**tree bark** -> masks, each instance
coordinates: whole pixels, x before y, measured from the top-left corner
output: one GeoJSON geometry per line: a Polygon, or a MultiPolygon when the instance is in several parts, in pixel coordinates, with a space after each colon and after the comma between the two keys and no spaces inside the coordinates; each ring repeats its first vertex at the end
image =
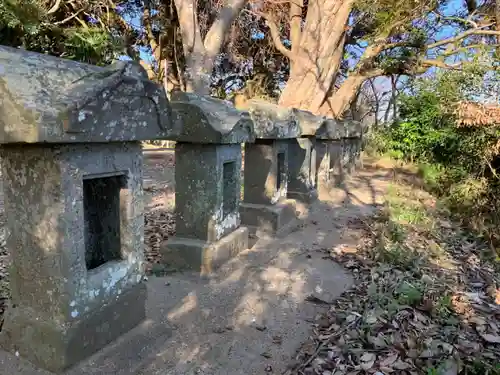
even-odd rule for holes
{"type": "Polygon", "coordinates": [[[310,0],[308,10],[298,49],[291,52],[294,68],[291,73],[287,84],[280,97],[279,103],[284,106],[293,107],[310,111],[314,113],[318,113],[336,78],[342,60],[345,40],[345,31],[354,0],[310,0]]]}
{"type": "Polygon", "coordinates": [[[323,103],[318,113],[320,114],[338,118],[342,116],[357,96],[360,89],[366,79],[371,78],[367,76],[353,74],[348,76],[344,82],[341,85],[338,90],[323,103]]]}
{"type": "MultiPolygon", "coordinates": [[[[291,50],[293,54],[297,54],[300,46],[300,41],[302,33],[302,20],[303,4],[303,0],[290,0],[290,6],[289,17],[290,19],[289,24],[290,28],[290,32],[291,50]]],[[[294,67],[294,63],[293,59],[290,63],[290,74],[293,75],[294,67]]]]}
{"type": "Polygon", "coordinates": [[[220,53],[225,37],[233,22],[245,5],[248,0],[228,0],[219,13],[218,17],[211,26],[204,40],[202,38],[197,16],[195,0],[174,0],[179,20],[182,37],[183,47],[186,64],[185,71],[185,81],[186,91],[193,92],[204,95],[208,95],[210,91],[210,81],[216,57],[220,53]]]}

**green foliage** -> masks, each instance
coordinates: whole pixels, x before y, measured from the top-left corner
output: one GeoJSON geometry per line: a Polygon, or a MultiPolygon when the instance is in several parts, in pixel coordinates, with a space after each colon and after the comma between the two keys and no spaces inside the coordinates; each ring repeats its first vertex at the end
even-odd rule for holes
{"type": "Polygon", "coordinates": [[[500,221],[500,170],[500,126],[480,127],[458,127],[454,110],[456,103],[462,100],[471,100],[480,96],[485,85],[489,85],[491,77],[486,75],[484,70],[472,65],[462,72],[443,72],[430,79],[420,79],[413,82],[411,90],[400,98],[400,120],[371,136],[377,150],[385,152],[394,158],[417,163],[419,172],[426,187],[433,192],[438,194],[446,207],[466,224],[471,226],[493,243],[500,243],[500,232],[497,228],[500,221]]]}
{"type": "Polygon", "coordinates": [[[48,15],[41,1],[33,0],[5,0],[0,3],[0,44],[15,47],[21,47],[32,51],[54,55],[98,65],[107,64],[111,62],[122,48],[110,31],[101,26],[97,26],[88,22],[62,22],[69,17],[65,12],[59,12],[54,15],[48,15]]]}

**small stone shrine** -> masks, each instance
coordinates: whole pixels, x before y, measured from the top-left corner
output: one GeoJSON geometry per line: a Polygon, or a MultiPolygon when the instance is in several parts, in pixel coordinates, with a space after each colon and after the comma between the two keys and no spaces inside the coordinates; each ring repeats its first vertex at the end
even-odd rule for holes
{"type": "Polygon", "coordinates": [[[310,112],[299,110],[295,110],[295,114],[299,125],[300,136],[295,139],[290,139],[289,144],[289,183],[287,196],[298,201],[306,203],[310,203],[314,201],[318,198],[317,186],[316,153],[316,134],[325,121],[324,117],[315,115],[310,112]]]}
{"type": "Polygon", "coordinates": [[[141,322],[145,316],[146,287],[143,282],[143,231],[142,150],[139,140],[167,138],[172,133],[170,108],[163,89],[147,79],[147,73],[139,66],[131,63],[119,62],[107,68],[102,68],[0,45],[0,150],[4,183],[6,230],[6,243],[12,258],[10,277],[11,299],[0,334],[0,346],[29,360],[39,367],[55,372],[61,372],[94,353],[141,322]]]}
{"type": "Polygon", "coordinates": [[[254,99],[249,101],[245,105],[254,121],[256,143],[245,143],[244,193],[244,198],[240,208],[242,223],[255,231],[258,236],[262,234],[275,234],[296,218],[296,210],[295,201],[287,198],[288,181],[289,177],[288,171],[290,139],[294,139],[300,135],[300,130],[293,110],[275,105],[264,101],[254,99]]]}
{"type": "Polygon", "coordinates": [[[345,176],[353,172],[355,165],[359,159],[360,155],[361,137],[361,123],[351,120],[339,121],[332,119],[326,119],[324,123],[317,132],[316,137],[316,150],[318,178],[318,186],[327,188],[327,190],[338,185],[344,180],[345,176]]]}
{"type": "Polygon", "coordinates": [[[242,250],[248,249],[248,228],[240,226],[241,171],[242,158],[241,144],[254,141],[253,123],[248,113],[237,110],[231,105],[221,100],[187,93],[173,93],[172,100],[173,116],[183,129],[179,135],[169,139],[176,140],[175,156],[176,160],[176,202],[175,206],[176,236],[168,241],[161,251],[163,262],[173,267],[194,269],[205,275],[212,273],[218,266],[242,250]]]}

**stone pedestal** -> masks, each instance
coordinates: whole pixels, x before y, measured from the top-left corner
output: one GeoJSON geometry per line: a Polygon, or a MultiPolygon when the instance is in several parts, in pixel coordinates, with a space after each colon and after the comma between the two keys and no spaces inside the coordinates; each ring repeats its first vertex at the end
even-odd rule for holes
{"type": "Polygon", "coordinates": [[[12,298],[0,336],[0,343],[6,350],[17,353],[43,368],[59,372],[87,357],[132,328],[145,318],[146,287],[142,282],[143,266],[142,152],[140,143],[69,145],[60,146],[40,145],[2,146],[1,151],[7,233],[6,243],[12,257],[11,286],[12,298]]]}
{"type": "Polygon", "coordinates": [[[303,137],[289,140],[289,179],[287,197],[305,203],[313,203],[318,197],[317,189],[316,162],[315,137],[303,137]]]}
{"type": "Polygon", "coordinates": [[[198,270],[204,275],[213,272],[217,267],[240,251],[248,248],[248,229],[240,227],[240,215],[239,210],[241,186],[241,146],[230,144],[223,145],[182,143],[178,142],[175,149],[176,167],[176,206],[175,210],[176,224],[176,236],[170,240],[162,250],[162,258],[163,262],[172,266],[182,268],[190,268],[198,270]]]}
{"type": "Polygon", "coordinates": [[[162,262],[172,267],[180,269],[187,268],[199,271],[202,276],[211,274],[223,263],[239,252],[248,248],[248,229],[240,226],[241,171],[242,159],[241,144],[253,140],[253,123],[246,112],[239,111],[220,100],[188,93],[178,93],[171,99],[174,113],[182,124],[182,132],[175,138],[176,180],[176,205],[175,209],[176,227],[176,235],[161,247],[162,262]]]}
{"type": "Polygon", "coordinates": [[[345,171],[346,174],[351,174],[360,166],[361,160],[361,138],[349,138],[343,140],[342,157],[342,167],[345,171]]]}
{"type": "Polygon", "coordinates": [[[345,171],[342,167],[343,144],[342,140],[318,140],[316,142],[316,164],[318,173],[317,174],[317,185],[319,190],[325,189],[328,190],[339,185],[344,179],[345,175],[345,171]]]}
{"type": "Polygon", "coordinates": [[[296,217],[296,208],[295,201],[287,198],[289,153],[287,140],[279,140],[257,139],[255,144],[247,143],[245,147],[244,192],[244,201],[240,207],[242,223],[258,236],[266,234],[274,235],[291,223],[296,217]]]}

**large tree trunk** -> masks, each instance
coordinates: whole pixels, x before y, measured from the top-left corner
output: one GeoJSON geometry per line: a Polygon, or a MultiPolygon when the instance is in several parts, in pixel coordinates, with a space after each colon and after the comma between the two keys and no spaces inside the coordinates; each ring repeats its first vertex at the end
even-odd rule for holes
{"type": "Polygon", "coordinates": [[[293,68],[286,86],[281,95],[279,103],[285,106],[308,110],[314,113],[318,113],[336,78],[342,60],[345,40],[345,31],[354,0],[310,0],[308,10],[298,49],[293,50],[293,68]]]}
{"type": "Polygon", "coordinates": [[[192,92],[205,95],[209,94],[210,90],[210,81],[213,70],[216,57],[220,53],[225,37],[233,22],[245,5],[248,0],[228,0],[226,1],[217,18],[211,26],[204,40],[202,38],[197,16],[195,0],[174,0],[179,20],[186,64],[185,71],[185,82],[186,90],[192,92]]]}
{"type": "Polygon", "coordinates": [[[338,90],[334,92],[324,102],[319,111],[320,114],[335,117],[341,117],[350,106],[356,98],[359,91],[364,83],[369,77],[361,75],[351,74],[346,79],[341,85],[338,90]]]}

